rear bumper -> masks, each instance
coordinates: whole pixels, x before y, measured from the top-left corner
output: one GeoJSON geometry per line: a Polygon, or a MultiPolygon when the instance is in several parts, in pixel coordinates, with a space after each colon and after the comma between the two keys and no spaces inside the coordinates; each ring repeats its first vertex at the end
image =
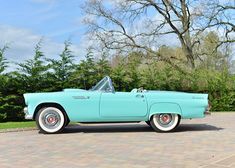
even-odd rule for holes
{"type": "Polygon", "coordinates": [[[23,111],[24,111],[26,121],[27,120],[32,120],[33,118],[33,116],[28,113],[28,108],[26,106],[23,111]]]}
{"type": "Polygon", "coordinates": [[[204,115],[211,115],[211,114],[210,110],[212,106],[211,107],[211,103],[212,102],[208,101],[208,105],[204,113],[204,115]]]}
{"type": "Polygon", "coordinates": [[[206,112],[205,110],[204,115],[211,115],[211,112],[207,111],[206,112]]]}

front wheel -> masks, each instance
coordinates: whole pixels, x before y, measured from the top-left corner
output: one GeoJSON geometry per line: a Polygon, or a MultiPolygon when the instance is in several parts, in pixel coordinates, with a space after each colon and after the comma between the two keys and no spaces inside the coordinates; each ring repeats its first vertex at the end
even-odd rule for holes
{"type": "Polygon", "coordinates": [[[61,131],[62,131],[65,126],[67,122],[67,119],[61,110],[55,107],[46,107],[39,110],[36,116],[36,123],[39,129],[42,133],[52,134],[53,133],[57,133],[61,131]]]}
{"type": "Polygon", "coordinates": [[[177,114],[167,114],[163,113],[161,114],[156,114],[151,117],[150,123],[153,129],[158,132],[169,132],[174,130],[179,124],[180,120],[180,116],[177,114]]]}

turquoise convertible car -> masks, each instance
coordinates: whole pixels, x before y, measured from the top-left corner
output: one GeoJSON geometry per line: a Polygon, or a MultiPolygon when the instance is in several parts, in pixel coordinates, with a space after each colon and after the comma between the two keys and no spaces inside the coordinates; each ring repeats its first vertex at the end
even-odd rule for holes
{"type": "Polygon", "coordinates": [[[46,133],[57,133],[63,130],[68,125],[70,121],[75,122],[79,122],[90,123],[95,122],[99,123],[106,122],[137,122],[144,121],[153,128],[156,132],[166,132],[173,131],[179,124],[181,119],[201,118],[209,113],[208,95],[206,94],[189,93],[166,91],[155,91],[145,90],[141,88],[132,90],[131,92],[116,92],[112,84],[110,77],[106,76],[91,89],[90,90],[76,89],[65,89],[60,92],[36,93],[28,93],[24,94],[25,102],[26,106],[24,110],[26,119],[32,119],[36,120],[37,125],[41,132],[46,133]]]}

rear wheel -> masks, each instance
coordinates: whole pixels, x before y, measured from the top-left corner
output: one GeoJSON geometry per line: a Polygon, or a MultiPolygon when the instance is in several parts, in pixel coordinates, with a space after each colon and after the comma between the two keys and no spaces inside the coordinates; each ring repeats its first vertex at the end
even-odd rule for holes
{"type": "Polygon", "coordinates": [[[67,119],[63,112],[59,109],[55,107],[45,107],[41,109],[40,109],[37,114],[36,117],[36,123],[40,131],[43,133],[51,134],[61,132],[67,123],[67,119]]]}
{"type": "Polygon", "coordinates": [[[174,130],[179,124],[180,120],[180,116],[177,114],[165,113],[161,113],[163,114],[156,114],[151,117],[150,123],[153,129],[158,132],[169,132],[174,130]]]}

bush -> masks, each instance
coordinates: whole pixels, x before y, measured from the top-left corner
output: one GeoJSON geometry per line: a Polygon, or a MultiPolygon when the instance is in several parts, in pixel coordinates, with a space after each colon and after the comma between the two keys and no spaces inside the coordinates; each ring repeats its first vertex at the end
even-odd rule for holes
{"type": "MultiPolygon", "coordinates": [[[[0,122],[7,121],[15,121],[24,119],[23,106],[24,108],[24,100],[22,94],[28,92],[32,92],[55,91],[60,90],[66,87],[71,88],[75,87],[88,89],[98,81],[105,75],[110,75],[113,81],[113,85],[117,91],[129,91],[134,88],[143,87],[148,90],[166,90],[190,92],[208,93],[210,101],[212,102],[212,111],[235,111],[235,76],[230,73],[224,64],[219,64],[219,69],[217,66],[206,66],[200,62],[202,65],[198,64],[196,69],[193,70],[178,61],[174,63],[180,67],[180,70],[165,62],[152,57],[148,58],[142,52],[133,52],[127,55],[121,56],[117,55],[114,60],[108,61],[105,56],[98,60],[94,59],[92,53],[88,54],[85,59],[78,64],[73,64],[72,57],[67,47],[60,56],[60,60],[49,60],[45,61],[39,45],[36,47],[35,56],[24,63],[18,64],[19,68],[18,70],[13,72],[0,74],[0,122]]],[[[161,51],[163,55],[174,55],[175,50],[166,48],[162,48],[161,51]]]]}
{"type": "Polygon", "coordinates": [[[9,121],[20,121],[24,119],[23,106],[24,103],[22,103],[23,99],[22,97],[14,95],[9,95],[5,97],[0,96],[0,122],[9,121]]]}
{"type": "Polygon", "coordinates": [[[1,107],[0,110],[0,122],[2,122],[6,121],[6,117],[7,118],[6,112],[1,111],[1,107]]]}

